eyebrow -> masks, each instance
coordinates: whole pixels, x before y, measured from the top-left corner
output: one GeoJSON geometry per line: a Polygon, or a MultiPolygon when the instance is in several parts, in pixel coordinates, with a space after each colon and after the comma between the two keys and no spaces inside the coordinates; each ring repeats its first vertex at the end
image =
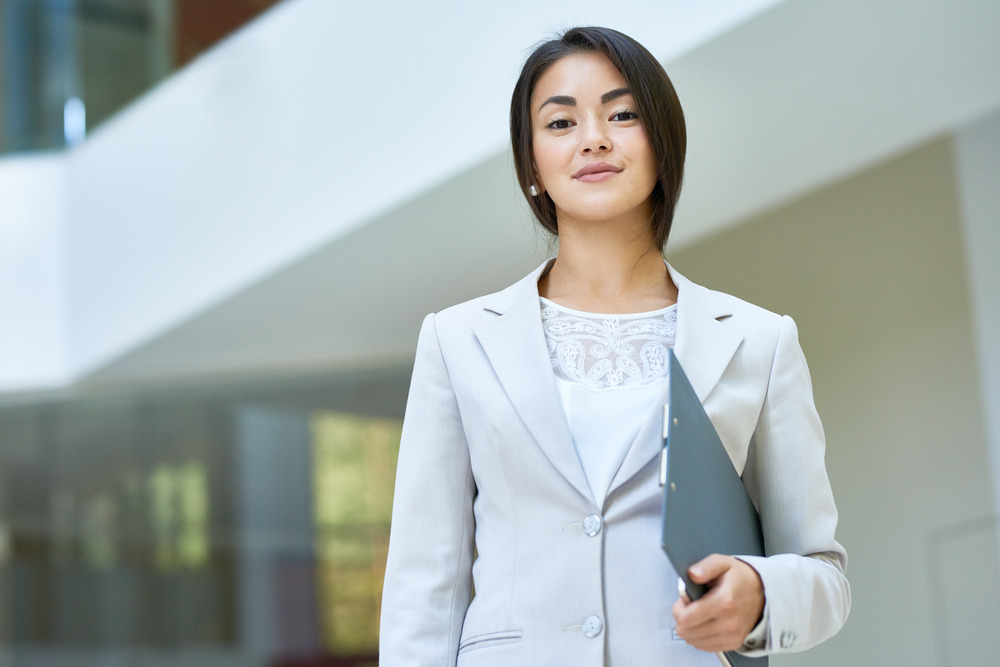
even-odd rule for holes
{"type": "MultiPolygon", "coordinates": [[[[549,98],[539,106],[539,112],[549,103],[567,106],[577,106],[577,101],[575,97],[564,95],[557,95],[549,98]]],[[[630,88],[623,87],[604,93],[601,97],[601,103],[605,104],[621,97],[631,94],[630,88]]]]}
{"type": "Polygon", "coordinates": [[[624,87],[622,88],[616,89],[603,94],[601,97],[601,103],[605,104],[626,95],[631,94],[630,88],[624,87]]]}

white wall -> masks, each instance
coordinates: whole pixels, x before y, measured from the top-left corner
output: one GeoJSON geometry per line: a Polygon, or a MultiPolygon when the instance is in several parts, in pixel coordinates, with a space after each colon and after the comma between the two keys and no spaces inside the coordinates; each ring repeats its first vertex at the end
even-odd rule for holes
{"type": "Polygon", "coordinates": [[[0,392],[12,390],[22,391],[63,384],[71,377],[67,354],[65,226],[67,218],[65,195],[66,170],[64,161],[58,153],[0,159],[0,392]]]}
{"type": "Polygon", "coordinates": [[[1000,106],[1000,87],[994,82],[1000,65],[1000,40],[995,38],[1000,21],[1000,4],[974,0],[792,0],[747,21],[725,37],[706,44],[667,64],[688,118],[689,156],[685,173],[685,189],[677,215],[681,224],[674,238],[683,240],[710,232],[721,233],[731,225],[877,163],[1000,106]]]}
{"type": "MultiPolygon", "coordinates": [[[[974,346],[973,305],[968,288],[962,227],[950,141],[938,140],[754,219],[728,233],[667,255],[689,277],[796,318],[827,435],[827,464],[840,512],[839,538],[848,550],[854,608],[842,633],[801,657],[775,658],[771,664],[848,665],[980,665],[994,662],[993,632],[1000,626],[1000,568],[989,516],[992,509],[991,476],[974,346]]],[[[992,246],[989,257],[1000,257],[1000,246],[992,246]]]]}
{"type": "Polygon", "coordinates": [[[986,430],[990,444],[995,514],[1000,523],[1000,260],[1000,141],[1000,111],[994,113],[958,131],[955,142],[955,155],[969,276],[982,402],[986,430]]]}

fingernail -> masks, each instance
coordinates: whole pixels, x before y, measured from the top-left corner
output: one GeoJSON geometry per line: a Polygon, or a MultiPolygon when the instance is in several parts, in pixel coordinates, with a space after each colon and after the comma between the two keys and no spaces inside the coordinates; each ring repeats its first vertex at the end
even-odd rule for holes
{"type": "Polygon", "coordinates": [[[696,566],[691,568],[691,573],[695,576],[700,577],[704,574],[702,568],[696,566]]]}

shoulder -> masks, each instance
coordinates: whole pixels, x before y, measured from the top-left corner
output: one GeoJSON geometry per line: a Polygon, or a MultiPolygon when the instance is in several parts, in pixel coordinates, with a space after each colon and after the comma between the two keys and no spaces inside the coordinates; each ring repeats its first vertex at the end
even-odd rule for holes
{"type": "Polygon", "coordinates": [[[459,329],[471,327],[479,320],[505,314],[516,306],[527,300],[537,301],[539,297],[537,285],[539,277],[546,268],[551,260],[547,260],[530,273],[511,285],[501,290],[465,301],[446,308],[434,314],[439,328],[459,329]]]}

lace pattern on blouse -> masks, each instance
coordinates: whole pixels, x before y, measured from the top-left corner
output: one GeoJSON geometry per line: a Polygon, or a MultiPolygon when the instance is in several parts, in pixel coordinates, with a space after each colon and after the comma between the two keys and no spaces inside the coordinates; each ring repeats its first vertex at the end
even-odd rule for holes
{"type": "Polygon", "coordinates": [[[623,315],[586,313],[565,308],[541,297],[542,322],[553,370],[558,379],[582,385],[591,390],[596,391],[626,387],[641,387],[666,378],[668,374],[668,349],[674,345],[677,325],[676,305],[657,311],[623,315]]]}

